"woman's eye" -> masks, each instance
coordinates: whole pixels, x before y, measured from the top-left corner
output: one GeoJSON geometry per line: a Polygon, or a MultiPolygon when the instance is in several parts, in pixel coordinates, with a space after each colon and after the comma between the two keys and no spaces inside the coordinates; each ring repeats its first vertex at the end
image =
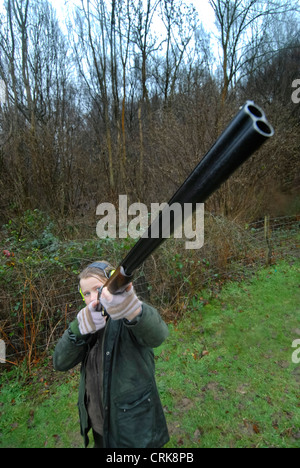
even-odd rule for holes
{"type": "Polygon", "coordinates": [[[90,295],[90,292],[86,292],[84,295],[84,297],[86,297],[90,295]]]}

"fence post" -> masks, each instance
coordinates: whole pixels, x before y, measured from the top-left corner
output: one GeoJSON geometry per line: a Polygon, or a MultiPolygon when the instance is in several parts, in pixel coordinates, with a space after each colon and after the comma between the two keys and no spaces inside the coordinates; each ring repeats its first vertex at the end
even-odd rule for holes
{"type": "Polygon", "coordinates": [[[270,215],[265,215],[264,224],[264,236],[266,244],[266,256],[265,261],[266,265],[270,265],[272,256],[272,249],[271,242],[270,219],[270,215]]]}

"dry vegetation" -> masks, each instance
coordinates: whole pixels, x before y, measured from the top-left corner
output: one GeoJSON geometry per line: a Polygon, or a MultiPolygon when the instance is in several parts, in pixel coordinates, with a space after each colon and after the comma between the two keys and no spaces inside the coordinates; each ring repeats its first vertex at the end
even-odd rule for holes
{"type": "Polygon", "coordinates": [[[139,201],[146,203],[168,201],[172,193],[210,147],[244,101],[251,98],[264,108],[276,131],[274,139],[252,158],[207,204],[207,210],[236,219],[252,220],[268,212],[272,215],[285,214],[295,202],[299,180],[299,105],[291,101],[293,81],[299,78],[299,6],[296,2],[220,1],[212,1],[219,33],[220,59],[214,58],[210,35],[204,28],[205,21],[192,6],[187,7],[182,0],[135,2],[120,0],[83,2],[66,13],[64,30],[48,0],[7,0],[0,16],[0,68],[2,103],[0,111],[0,161],[1,217],[3,221],[22,214],[25,210],[38,208],[67,223],[95,214],[96,206],[103,201],[115,202],[119,194],[126,193],[132,202],[139,201]],[[160,36],[153,21],[156,14],[163,21],[165,32],[160,36]]]}
{"type": "Polygon", "coordinates": [[[218,28],[219,59],[212,46],[212,38],[203,25],[205,19],[182,0],[137,1],[125,0],[82,1],[66,13],[63,28],[48,0],[6,0],[0,15],[0,185],[1,249],[14,253],[14,257],[1,257],[0,271],[1,331],[12,353],[25,352],[33,359],[42,343],[43,349],[51,344],[59,329],[80,304],[76,298],[76,274],[85,262],[95,258],[106,257],[117,263],[130,248],[130,241],[102,243],[95,239],[96,207],[101,202],[117,203],[119,194],[128,194],[128,204],[139,201],[146,204],[166,202],[211,146],[242,104],[250,98],[262,106],[275,129],[275,136],[245,164],[206,203],[206,243],[200,254],[183,252],[180,246],[169,243],[160,250],[160,254],[149,259],[139,277],[144,289],[165,313],[180,314],[193,295],[213,278],[214,286],[236,273],[237,261],[249,264],[264,262],[266,246],[263,236],[258,242],[248,226],[268,214],[272,217],[294,215],[299,211],[299,190],[300,104],[292,101],[292,83],[299,78],[300,39],[298,2],[238,0],[211,1],[218,28]],[[154,16],[159,15],[166,29],[161,36],[155,28],[154,16]]]}

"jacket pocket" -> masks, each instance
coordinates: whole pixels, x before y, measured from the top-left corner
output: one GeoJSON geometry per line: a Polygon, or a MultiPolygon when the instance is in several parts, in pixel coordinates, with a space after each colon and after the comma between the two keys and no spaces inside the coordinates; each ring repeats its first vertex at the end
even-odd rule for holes
{"type": "Polygon", "coordinates": [[[154,411],[152,393],[152,386],[148,387],[139,390],[135,389],[131,392],[120,396],[114,401],[116,408],[117,419],[116,417],[118,447],[139,448],[150,447],[152,442],[153,434],[154,411]]]}

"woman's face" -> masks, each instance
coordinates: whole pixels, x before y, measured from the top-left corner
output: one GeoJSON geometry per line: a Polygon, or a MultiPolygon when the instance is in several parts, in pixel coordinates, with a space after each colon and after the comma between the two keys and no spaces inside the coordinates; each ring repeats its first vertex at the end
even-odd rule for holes
{"type": "Polygon", "coordinates": [[[87,278],[84,278],[80,280],[80,287],[86,303],[88,305],[92,302],[96,301],[98,297],[98,293],[97,289],[103,286],[106,280],[103,277],[103,280],[97,277],[91,277],[87,278]]]}

